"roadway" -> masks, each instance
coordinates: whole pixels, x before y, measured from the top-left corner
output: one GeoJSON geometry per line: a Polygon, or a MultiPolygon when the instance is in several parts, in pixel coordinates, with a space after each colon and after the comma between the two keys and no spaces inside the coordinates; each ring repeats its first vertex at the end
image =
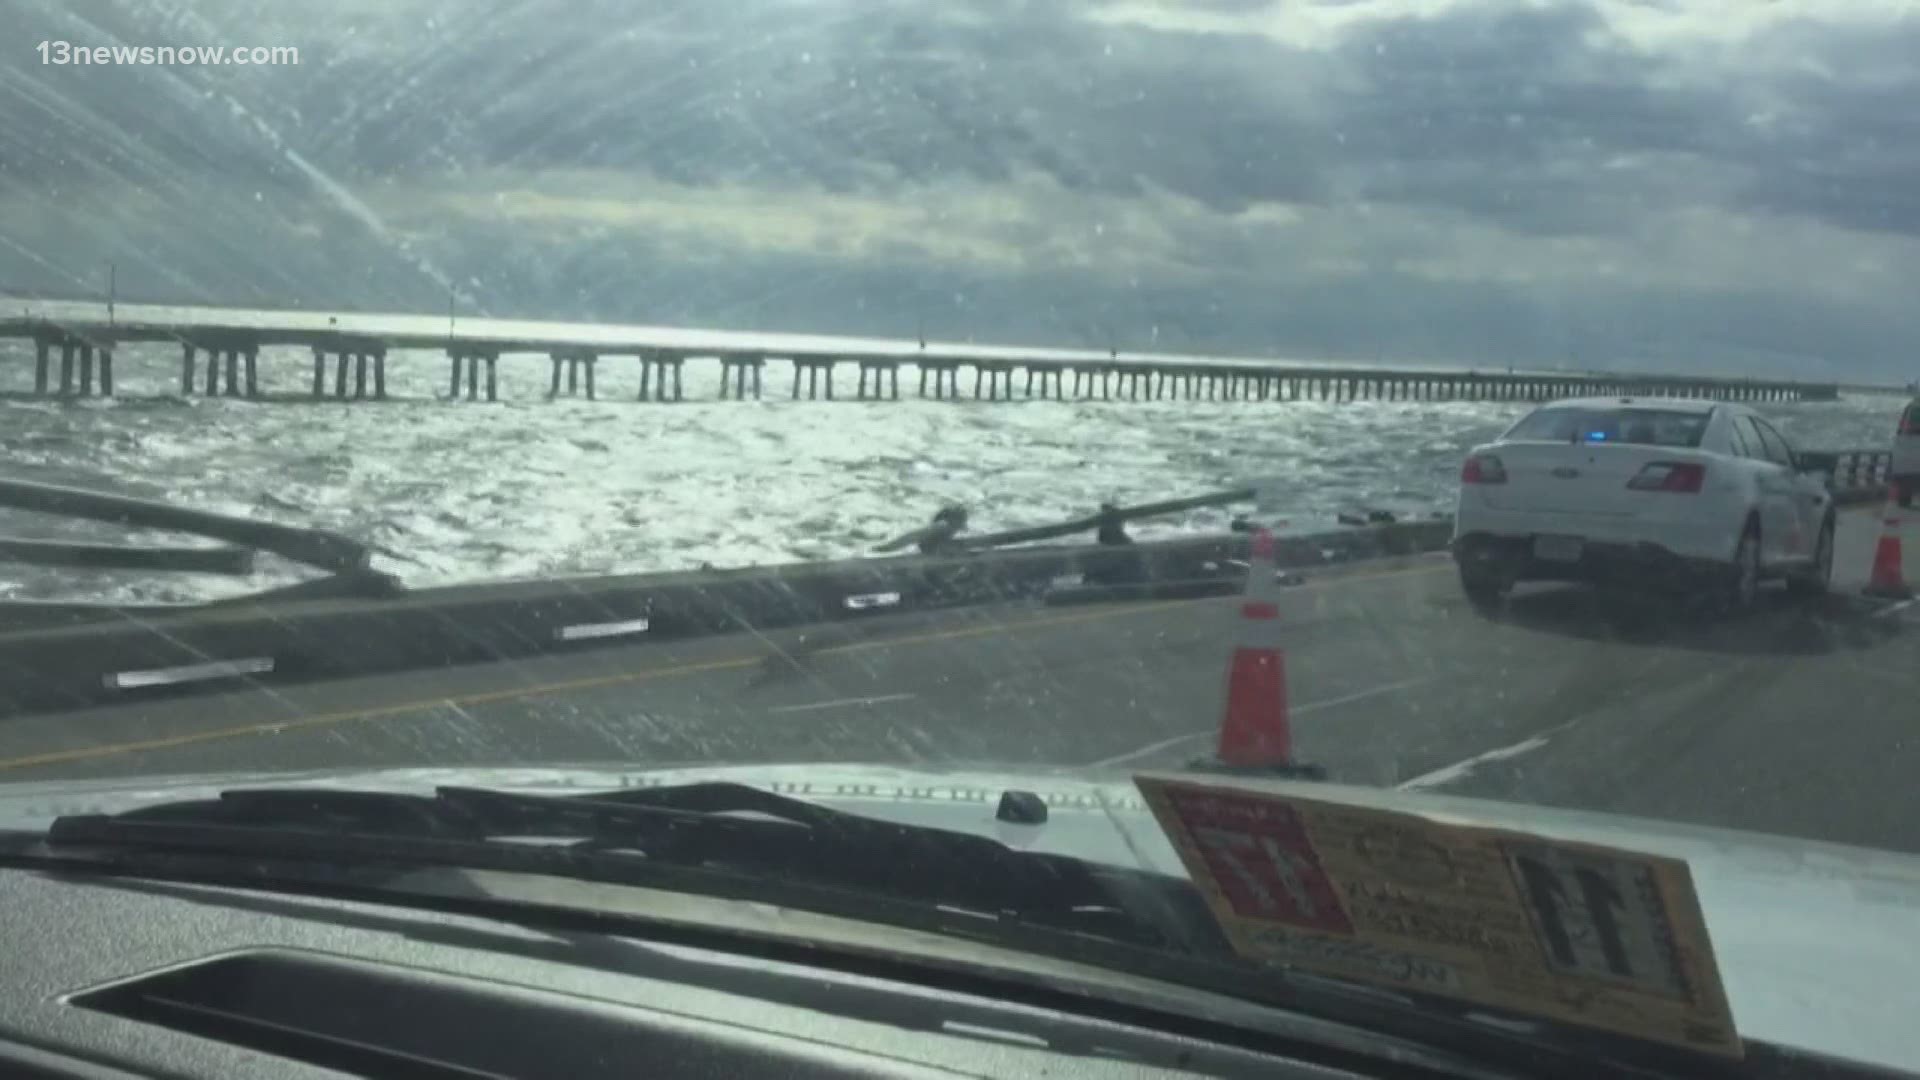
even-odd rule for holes
{"type": "MultiPolygon", "coordinates": [[[[932,766],[1162,768],[1209,751],[1225,659],[1235,624],[1234,601],[1217,599],[1073,607],[1005,606],[574,653],[528,661],[164,700],[0,722],[0,779],[35,779],[425,765],[738,763],[809,760],[932,766]]],[[[1809,606],[1770,591],[1756,612],[1735,618],[1677,611],[1661,600],[1609,598],[1588,590],[1540,587],[1515,596],[1504,614],[1488,619],[1465,604],[1444,555],[1387,560],[1314,573],[1281,597],[1296,749],[1338,779],[1614,811],[1920,852],[1920,609],[1859,597],[1879,524],[1871,513],[1843,516],[1834,596],[1809,606]]],[[[1909,531],[1907,576],[1920,582],[1920,527],[1909,531]]]]}

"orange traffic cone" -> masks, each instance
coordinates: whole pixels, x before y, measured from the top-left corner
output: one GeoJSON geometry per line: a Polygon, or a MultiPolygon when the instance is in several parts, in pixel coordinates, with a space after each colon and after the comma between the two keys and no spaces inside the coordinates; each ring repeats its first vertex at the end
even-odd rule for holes
{"type": "Polygon", "coordinates": [[[1891,599],[1911,599],[1914,594],[1904,579],[1904,562],[1900,533],[1901,521],[1897,488],[1884,510],[1883,530],[1875,549],[1870,580],[1864,592],[1868,596],[1891,599]]]}
{"type": "Polygon", "coordinates": [[[1317,778],[1324,774],[1317,767],[1297,765],[1293,760],[1283,651],[1278,642],[1279,613],[1273,536],[1268,529],[1256,529],[1252,539],[1247,593],[1238,613],[1240,623],[1226,678],[1224,712],[1218,739],[1216,767],[1297,774],[1317,778]]]}

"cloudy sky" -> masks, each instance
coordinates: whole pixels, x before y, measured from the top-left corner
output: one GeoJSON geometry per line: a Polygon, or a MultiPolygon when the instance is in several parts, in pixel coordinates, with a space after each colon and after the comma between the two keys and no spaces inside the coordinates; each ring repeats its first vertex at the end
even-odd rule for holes
{"type": "Polygon", "coordinates": [[[0,290],[94,294],[113,261],[123,297],[432,312],[456,301],[473,313],[800,330],[1252,353],[1915,377],[1920,363],[1920,0],[937,0],[560,0],[506,4],[471,0],[0,0],[0,290]],[[252,68],[42,65],[41,40],[87,45],[294,45],[299,66],[252,68]]]}

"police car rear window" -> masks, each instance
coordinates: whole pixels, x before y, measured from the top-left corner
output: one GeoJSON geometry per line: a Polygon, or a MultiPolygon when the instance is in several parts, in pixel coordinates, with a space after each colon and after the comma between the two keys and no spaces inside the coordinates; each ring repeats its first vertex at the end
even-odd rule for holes
{"type": "Polygon", "coordinates": [[[1545,408],[1537,411],[1519,422],[1505,437],[1511,440],[1610,443],[1679,447],[1699,447],[1710,414],[1635,408],[1608,409],[1566,408],[1545,408]]]}

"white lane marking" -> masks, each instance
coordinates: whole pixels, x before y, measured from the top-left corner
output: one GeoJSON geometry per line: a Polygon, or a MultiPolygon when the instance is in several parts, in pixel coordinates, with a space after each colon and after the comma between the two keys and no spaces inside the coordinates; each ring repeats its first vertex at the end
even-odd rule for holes
{"type": "Polygon", "coordinates": [[[866,697],[860,697],[773,707],[769,708],[769,713],[795,713],[850,706],[865,706],[912,699],[917,696],[908,692],[866,697]]]}
{"type": "Polygon", "coordinates": [[[1483,764],[1515,757],[1540,749],[1548,743],[1548,735],[1538,735],[1508,746],[1494,749],[1397,784],[1398,789],[1407,790],[1423,789],[1442,785],[1465,777],[1483,764]]]}
{"type": "Polygon", "coordinates": [[[1890,603],[1876,609],[1871,613],[1872,617],[1883,618],[1891,618],[1911,608],[1916,604],[1920,602],[1920,598],[1914,598],[1890,603]]]}
{"type": "MultiPolygon", "coordinates": [[[[1422,678],[1381,685],[1339,697],[1321,700],[1290,707],[1289,719],[1319,710],[1340,706],[1424,684],[1433,680],[1422,678]]],[[[1100,768],[1113,766],[1148,756],[1183,743],[1215,736],[1216,730],[1212,729],[1168,738],[1126,753],[1088,764],[1083,768],[1100,768]]]]}

